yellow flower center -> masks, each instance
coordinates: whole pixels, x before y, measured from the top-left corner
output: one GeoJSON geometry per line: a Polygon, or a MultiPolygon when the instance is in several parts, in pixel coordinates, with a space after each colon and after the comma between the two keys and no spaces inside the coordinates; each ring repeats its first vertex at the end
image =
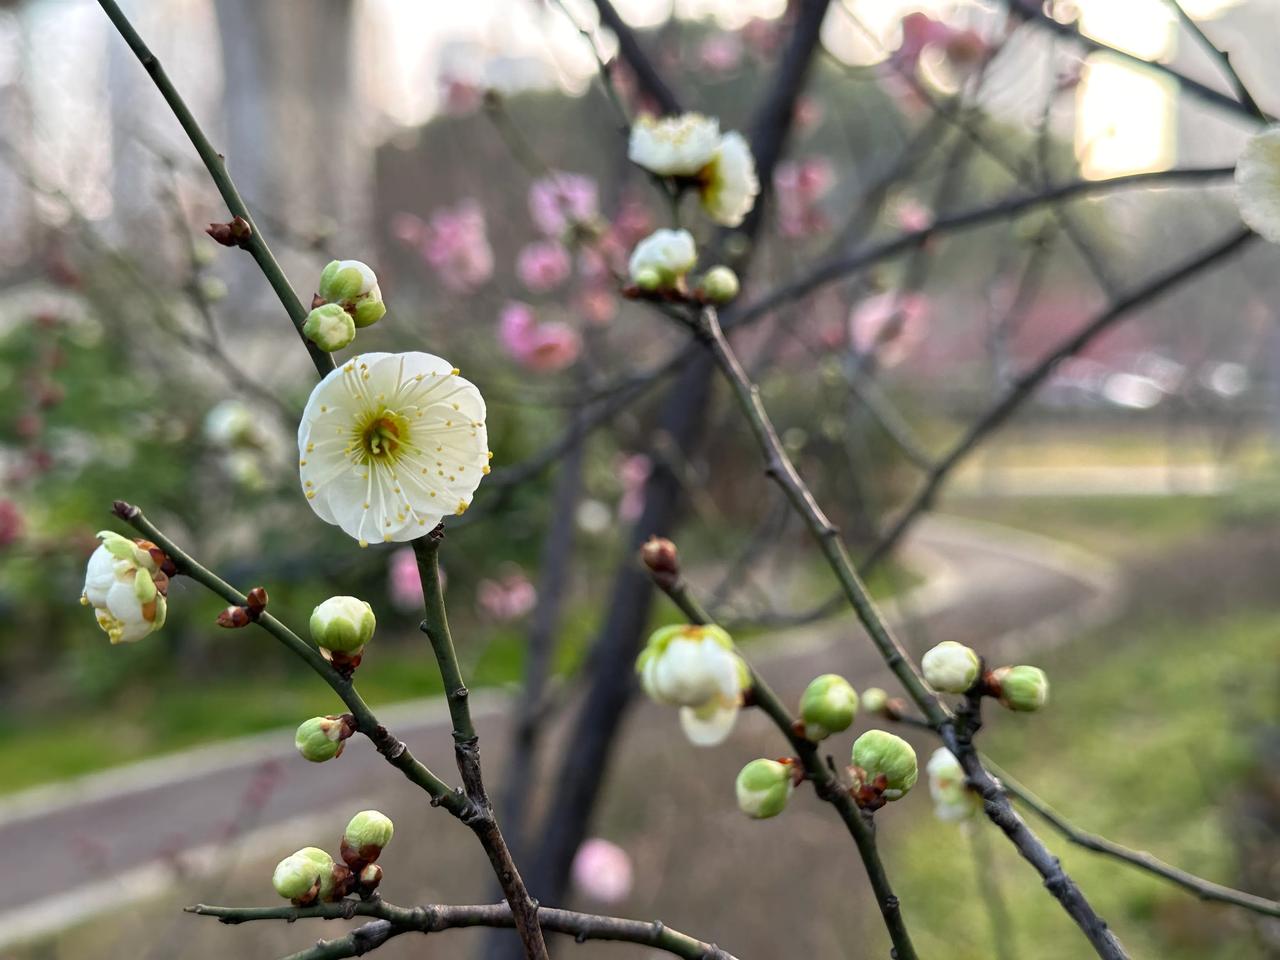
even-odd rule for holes
{"type": "Polygon", "coordinates": [[[368,464],[373,462],[394,463],[398,457],[399,452],[409,441],[410,425],[408,419],[397,412],[384,407],[374,411],[356,431],[356,451],[361,463],[368,464]]]}

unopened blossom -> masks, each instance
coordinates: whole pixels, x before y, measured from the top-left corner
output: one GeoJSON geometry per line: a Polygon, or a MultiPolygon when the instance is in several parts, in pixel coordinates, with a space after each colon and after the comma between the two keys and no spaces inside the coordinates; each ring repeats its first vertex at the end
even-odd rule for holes
{"type": "Polygon", "coordinates": [[[929,303],[922,294],[889,291],[864,299],[851,312],[849,320],[850,336],[855,350],[861,354],[873,355],[880,366],[891,367],[902,362],[924,340],[929,303]]]}
{"type": "Polygon", "coordinates": [[[1235,170],[1235,198],[1241,216],[1246,224],[1271,243],[1280,243],[1280,125],[1269,127],[1251,137],[1238,159],[1235,170]]]}
{"type": "Polygon", "coordinates": [[[370,326],[386,314],[386,309],[375,273],[369,266],[360,260],[332,260],[322,271],[317,292],[319,297],[331,303],[336,303],[349,313],[356,327],[361,328],[370,326]]]}
{"type": "Polygon", "coordinates": [[[765,819],[778,815],[786,806],[794,787],[794,780],[790,763],[761,758],[750,762],[741,769],[735,781],[735,793],[740,810],[753,819],[765,819]]]}
{"type": "Polygon", "coordinates": [[[494,265],[493,251],[489,243],[483,209],[474,199],[464,199],[453,206],[435,211],[426,224],[420,246],[423,258],[435,271],[446,288],[454,292],[463,293],[474,291],[492,276],[494,265]]]}
{"type": "Polygon", "coordinates": [[[476,590],[477,604],[483,612],[493,620],[505,622],[520,618],[532,610],[537,600],[537,593],[533,584],[522,571],[517,568],[496,579],[483,579],[478,582],[476,590]]]}
{"type": "Polygon", "coordinates": [[[336,883],[336,864],[328,853],[316,847],[306,847],[279,862],[273,872],[272,883],[278,894],[298,905],[305,905],[334,898],[336,883]]]}
{"type": "Polygon", "coordinates": [[[594,220],[598,214],[598,193],[596,180],[584,175],[557,171],[546,177],[537,180],[531,185],[528,199],[530,214],[536,228],[549,238],[561,239],[570,227],[594,220]]]}
{"type": "Polygon", "coordinates": [[[716,626],[674,625],[656,630],[637,660],[636,666],[645,692],[656,702],[680,707],[681,726],[689,740],[696,745],[709,746],[722,742],[731,731],[742,703],[743,693],[751,684],[750,670],[735,651],[732,639],[727,632],[716,626]]]}
{"type": "Polygon", "coordinates": [[[696,113],[687,113],[676,116],[657,118],[647,115],[640,115],[632,125],[627,155],[631,161],[653,173],[663,176],[694,177],[710,164],[722,140],[718,120],[696,113]]]}
{"type": "Polygon", "coordinates": [[[602,838],[589,838],[582,843],[574,857],[571,868],[572,882],[579,892],[601,903],[616,903],[626,899],[633,887],[633,870],[631,858],[620,846],[602,838]]]}
{"type": "Polygon", "coordinates": [[[909,791],[918,779],[917,759],[913,748],[903,739],[886,731],[874,729],[861,734],[854,743],[851,756],[856,788],[871,788],[885,800],[898,800],[909,791]]]}
{"type": "Polygon", "coordinates": [[[166,597],[168,578],[151,552],[155,545],[146,540],[131,540],[108,530],[98,533],[100,544],[89,558],[81,602],[94,608],[98,624],[108,636],[112,644],[137,642],[163,626],[167,611],[166,597]]]}
{"type": "Polygon", "coordinates": [[[701,174],[699,194],[701,202],[710,217],[722,226],[737,227],[753,207],[760,188],[753,155],[745,138],[737,132],[724,134],[710,163],[701,174]]]}
{"type": "Polygon", "coordinates": [[[692,234],[685,230],[659,229],[638,243],[629,259],[628,270],[631,281],[644,290],[661,290],[677,288],[682,282],[685,275],[696,264],[697,254],[692,234]]]}
{"type": "Polygon", "coordinates": [[[937,818],[944,821],[959,821],[969,819],[981,806],[981,797],[968,786],[967,779],[961,764],[948,748],[942,746],[933,753],[926,766],[930,794],[934,804],[934,813],[937,818]]]}
{"type": "Polygon", "coordinates": [[[504,351],[525,368],[541,373],[555,373],[571,365],[581,353],[581,336],[566,323],[555,321],[540,323],[529,305],[513,300],[505,306],[500,316],[498,336],[504,351]]]}
{"type": "Polygon", "coordinates": [[[810,236],[825,231],[830,225],[820,205],[821,198],[831,189],[835,178],[830,162],[821,156],[780,163],[773,178],[778,212],[779,229],[785,236],[794,237],[810,236]]]}
{"type": "Polygon", "coordinates": [[[972,687],[979,675],[981,663],[977,653],[970,648],[956,641],[941,641],[924,654],[921,661],[921,669],[926,682],[934,689],[940,692],[958,694],[964,693],[972,687]]]}
{"type": "Polygon", "coordinates": [[[328,374],[312,391],[298,430],[300,480],[309,505],[323,521],[337,525],[365,546],[371,541],[404,542],[428,532],[446,515],[464,513],[489,466],[484,400],[478,389],[446,361],[429,353],[370,353],[356,356],[328,374]]]}
{"type": "Polygon", "coordinates": [[[516,271],[521,283],[531,291],[537,293],[550,291],[563,284],[569,277],[572,271],[572,260],[569,253],[562,244],[554,240],[541,240],[525,245],[517,254],[516,271]]]}

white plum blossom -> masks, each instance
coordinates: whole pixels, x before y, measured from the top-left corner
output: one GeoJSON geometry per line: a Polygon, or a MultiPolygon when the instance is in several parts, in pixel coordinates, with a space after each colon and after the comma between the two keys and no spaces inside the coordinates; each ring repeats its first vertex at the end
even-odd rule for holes
{"type": "Polygon", "coordinates": [[[713,626],[673,625],[656,630],[636,662],[643,689],[656,702],[680,707],[681,726],[689,740],[697,746],[710,746],[722,742],[731,731],[742,703],[743,692],[750,686],[750,673],[744,661],[735,653],[732,639],[723,629],[713,626]]]}
{"type": "Polygon", "coordinates": [[[725,226],[738,227],[753,206],[760,189],[753,156],[746,140],[740,133],[730,132],[723,136],[710,162],[701,174],[699,192],[702,205],[712,219],[725,226]]]}
{"type": "Polygon", "coordinates": [[[631,129],[628,151],[628,158],[638,165],[658,175],[693,177],[710,163],[721,141],[719,121],[697,113],[686,113],[681,115],[659,118],[644,114],[637,118],[631,129]]]}
{"type": "Polygon", "coordinates": [[[166,594],[168,578],[150,552],[152,545],[147,541],[133,541],[109,530],[97,534],[101,542],[89,559],[81,602],[94,607],[98,624],[108,636],[112,644],[137,642],[163,626],[167,611],[166,594]]]}
{"type": "Polygon", "coordinates": [[[1246,224],[1270,242],[1280,244],[1280,126],[1273,126],[1253,136],[1239,156],[1235,170],[1236,201],[1242,218],[1246,224]]]}
{"type": "Polygon", "coordinates": [[[333,370],[315,387],[304,410],[298,432],[300,480],[309,504],[320,519],[339,526],[363,546],[372,541],[397,542],[413,539],[432,529],[446,515],[465,512],[483,476],[489,472],[485,403],[478,389],[444,359],[425,353],[362,353],[333,370]]]}
{"type": "Polygon", "coordinates": [[[668,289],[680,283],[685,275],[696,263],[697,254],[693,236],[685,230],[658,229],[637,244],[630,257],[628,269],[631,280],[643,289],[649,290],[668,289]]]}
{"type": "Polygon", "coordinates": [[[976,812],[982,802],[979,795],[968,787],[966,775],[958,760],[949,749],[942,747],[934,752],[926,766],[930,794],[934,803],[935,816],[942,821],[960,821],[968,819],[976,812]]]}

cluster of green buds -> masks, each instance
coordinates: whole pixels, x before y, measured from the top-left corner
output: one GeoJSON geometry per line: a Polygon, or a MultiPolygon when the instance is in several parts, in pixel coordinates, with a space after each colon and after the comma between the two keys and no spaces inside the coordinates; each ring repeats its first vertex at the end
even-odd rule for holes
{"type": "Polygon", "coordinates": [[[1031,712],[1041,709],[1048,702],[1049,686],[1045,673],[1037,667],[1024,665],[1004,666],[984,672],[980,656],[968,646],[952,641],[943,641],[925,653],[921,661],[922,672],[928,685],[939,692],[994,697],[1008,709],[1021,712],[1031,712]]]}
{"type": "Polygon", "coordinates": [[[323,653],[338,669],[349,672],[359,665],[364,647],[372,640],[376,626],[376,618],[369,603],[352,596],[336,596],[326,600],[313,609],[309,624],[312,638],[323,653]]]}
{"type": "Polygon", "coordinates": [[[299,906],[341,900],[353,892],[365,899],[373,894],[382,878],[382,869],[374,862],[391,839],[393,828],[391,820],[377,810],[366,810],[356,814],[348,824],[342,840],[343,864],[339,864],[325,851],[316,847],[304,847],[279,862],[273,873],[272,882],[277,893],[299,906]]]}
{"type": "Polygon", "coordinates": [[[848,729],[854,721],[858,707],[858,695],[849,682],[837,674],[824,674],[811,681],[802,695],[800,703],[800,722],[803,734],[810,741],[819,742],[834,734],[848,729]]]}
{"type": "Polygon", "coordinates": [[[853,744],[849,772],[852,779],[854,796],[860,807],[870,810],[877,809],[886,802],[901,799],[915,784],[918,777],[918,766],[915,751],[905,740],[887,731],[872,729],[859,736],[853,744]]]}
{"type": "Polygon", "coordinates": [[[164,626],[167,610],[168,569],[173,569],[168,560],[155,544],[143,539],[132,540],[111,531],[103,531],[98,534],[100,543],[89,559],[80,603],[94,608],[97,622],[113,644],[137,642],[164,626]]]}
{"type": "Polygon", "coordinates": [[[295,737],[295,746],[302,757],[311,762],[324,762],[340,756],[345,746],[345,741],[355,733],[354,717],[347,715],[314,717],[303,722],[297,729],[295,737]]]}
{"type": "Polygon", "coordinates": [[[795,786],[797,765],[793,759],[772,760],[763,758],[754,760],[743,767],[736,778],[735,789],[739,809],[752,819],[764,819],[776,816],[784,810],[795,786]]]}
{"type": "Polygon", "coordinates": [[[303,334],[324,351],[331,352],[347,347],[354,339],[357,329],[372,325],[385,315],[386,310],[375,273],[369,266],[358,260],[333,260],[323,269],[311,311],[303,325],[303,334]]]}

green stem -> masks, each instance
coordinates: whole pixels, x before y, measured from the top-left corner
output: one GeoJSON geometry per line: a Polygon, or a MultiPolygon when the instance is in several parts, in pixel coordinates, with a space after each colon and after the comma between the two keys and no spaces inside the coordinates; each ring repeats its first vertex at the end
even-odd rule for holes
{"type": "MultiPolygon", "coordinates": [[[[336,670],[315,647],[305,641],[274,616],[265,612],[256,619],[256,624],[277,639],[317,673],[341,699],[355,720],[357,729],[370,740],[389,762],[432,797],[434,804],[441,806],[460,819],[465,819],[471,815],[471,805],[465,797],[434,774],[413,756],[409,749],[382,726],[371,709],[355,689],[351,681],[336,670]]],[[[114,512],[147,539],[156,544],[173,563],[178,573],[186,575],[232,605],[245,605],[247,597],[190,556],[146,518],[141,508],[117,500],[114,512]]]]}
{"type": "Polygon", "coordinates": [[[426,615],[419,628],[427,635],[440,669],[452,723],[455,743],[475,742],[476,735],[468,704],[469,692],[463,679],[448,623],[438,565],[438,553],[443,534],[442,527],[437,527],[434,531],[413,541],[412,545],[416,557],[424,596],[426,615]]]}
{"type": "Polygon", "coordinates": [[[100,6],[151,78],[187,135],[227,205],[233,217],[240,217],[250,225],[251,234],[243,243],[276,294],[308,351],[318,373],[323,377],[336,367],[332,357],[306,338],[301,329],[309,312],[293,289],[230,176],[223,156],[213,146],[160,63],[114,0],[99,0],[100,6]]]}

